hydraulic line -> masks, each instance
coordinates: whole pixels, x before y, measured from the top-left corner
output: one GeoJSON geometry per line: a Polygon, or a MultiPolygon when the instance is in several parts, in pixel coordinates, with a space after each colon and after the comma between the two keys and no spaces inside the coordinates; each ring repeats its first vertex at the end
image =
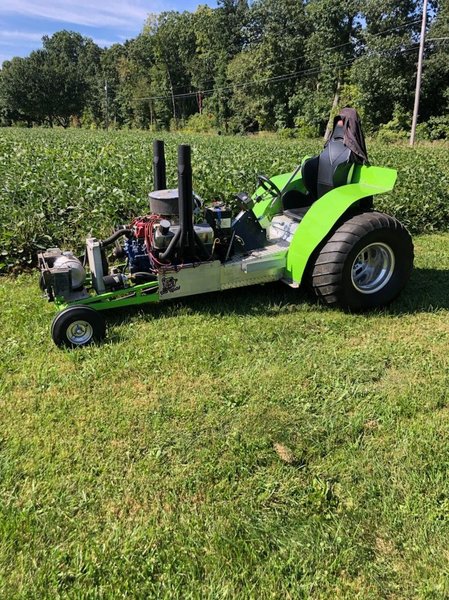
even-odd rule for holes
{"type": "Polygon", "coordinates": [[[132,234],[132,230],[130,229],[120,229],[113,233],[110,237],[105,239],[100,242],[101,247],[106,247],[113,244],[116,240],[125,235],[128,236],[132,234]]]}

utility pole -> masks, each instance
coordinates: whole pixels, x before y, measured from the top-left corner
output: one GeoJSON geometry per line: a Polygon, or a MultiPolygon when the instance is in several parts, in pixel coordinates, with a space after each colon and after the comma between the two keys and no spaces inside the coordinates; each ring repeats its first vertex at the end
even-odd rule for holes
{"type": "Polygon", "coordinates": [[[173,109],[173,117],[176,124],[177,121],[176,108],[174,92],[172,84],[171,86],[172,105],[173,109]]]}
{"type": "Polygon", "coordinates": [[[109,123],[109,111],[108,92],[108,82],[106,78],[104,87],[105,95],[105,127],[108,131],[109,123]]]}
{"type": "Polygon", "coordinates": [[[168,75],[171,93],[172,102],[173,114],[173,118],[177,128],[177,121],[176,108],[174,90],[171,76],[168,64],[166,61],[166,66],[168,75]]]}
{"type": "Polygon", "coordinates": [[[199,114],[202,114],[203,105],[203,101],[202,92],[200,91],[198,92],[197,93],[197,99],[199,114]]]}
{"type": "Polygon", "coordinates": [[[419,107],[421,85],[422,68],[424,49],[426,29],[427,11],[427,0],[424,0],[423,5],[423,11],[421,33],[418,62],[414,109],[410,141],[410,146],[414,146],[419,107]]]}

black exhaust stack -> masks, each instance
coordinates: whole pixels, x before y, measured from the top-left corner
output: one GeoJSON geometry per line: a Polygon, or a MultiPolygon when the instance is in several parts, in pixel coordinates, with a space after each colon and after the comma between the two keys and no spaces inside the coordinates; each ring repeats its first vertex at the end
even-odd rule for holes
{"type": "Polygon", "coordinates": [[[192,177],[191,154],[191,147],[188,145],[180,145],[178,148],[178,183],[179,205],[179,216],[181,231],[181,251],[184,256],[185,249],[190,257],[195,256],[195,242],[193,220],[193,188],[192,177]]]}
{"type": "Polygon", "coordinates": [[[153,144],[153,164],[154,186],[154,191],[165,190],[166,188],[166,167],[164,147],[164,142],[161,140],[155,140],[153,144]]]}
{"type": "Polygon", "coordinates": [[[193,188],[191,158],[191,147],[188,145],[180,145],[178,148],[178,175],[179,229],[171,241],[164,253],[160,255],[160,259],[165,260],[170,259],[173,255],[174,251],[178,246],[180,257],[193,261],[200,256],[206,260],[209,258],[208,254],[202,242],[194,230],[193,217],[193,188]]]}

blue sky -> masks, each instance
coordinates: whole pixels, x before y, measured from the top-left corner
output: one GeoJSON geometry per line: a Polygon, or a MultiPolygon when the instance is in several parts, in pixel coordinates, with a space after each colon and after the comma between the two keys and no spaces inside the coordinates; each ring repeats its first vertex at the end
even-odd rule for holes
{"type": "Polygon", "coordinates": [[[41,47],[41,39],[43,35],[49,35],[62,29],[77,31],[92,38],[102,47],[134,37],[140,32],[147,15],[165,10],[194,10],[198,4],[217,5],[214,0],[58,0],[0,0],[0,63],[15,56],[26,56],[34,49],[41,47]]]}

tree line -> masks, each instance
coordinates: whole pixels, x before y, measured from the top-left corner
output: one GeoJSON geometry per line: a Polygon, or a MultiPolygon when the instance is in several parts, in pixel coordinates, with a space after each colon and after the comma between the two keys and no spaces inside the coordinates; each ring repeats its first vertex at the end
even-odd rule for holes
{"type": "MultiPolygon", "coordinates": [[[[220,0],[217,7],[199,6],[195,12],[166,12],[149,16],[138,36],[124,43],[101,49],[93,40],[75,32],[61,31],[42,39],[42,48],[23,58],[17,57],[3,63],[0,73],[0,124],[50,125],[100,127],[110,126],[161,129],[188,127],[199,130],[216,128],[224,132],[253,132],[261,130],[295,131],[305,136],[321,135],[326,128],[331,110],[343,105],[353,105],[361,112],[367,131],[387,130],[400,131],[408,126],[413,105],[422,4],[411,0],[220,0]]],[[[434,137],[449,136],[449,0],[439,0],[430,5],[423,77],[420,121],[429,125],[434,137]]]]}

